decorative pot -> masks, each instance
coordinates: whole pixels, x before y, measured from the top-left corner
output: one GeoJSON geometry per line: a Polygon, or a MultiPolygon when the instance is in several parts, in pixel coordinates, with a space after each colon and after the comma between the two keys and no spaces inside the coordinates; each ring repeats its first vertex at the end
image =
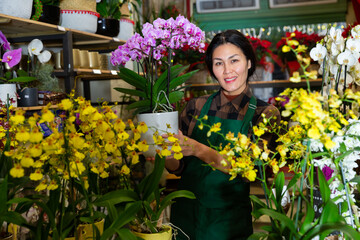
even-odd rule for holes
{"type": "Polygon", "coordinates": [[[1,0],[0,9],[0,13],[12,16],[28,19],[30,19],[32,11],[33,1],[34,0],[1,0]]]}
{"type": "Polygon", "coordinates": [[[119,34],[120,26],[119,20],[117,19],[98,18],[97,23],[97,29],[96,33],[99,34],[111,37],[114,37],[118,35],[119,34]]]}
{"type": "Polygon", "coordinates": [[[155,157],[156,151],[157,146],[154,146],[153,134],[157,131],[161,134],[168,132],[178,134],[178,111],[173,112],[150,113],[138,114],[137,116],[138,122],[145,122],[148,127],[148,131],[142,135],[142,140],[146,140],[147,144],[149,144],[149,150],[143,153],[145,157],[155,157]],[[168,128],[169,125],[172,128],[168,128]]]}
{"type": "Polygon", "coordinates": [[[61,26],[69,28],[87,32],[91,33],[95,33],[97,29],[97,20],[100,15],[97,12],[81,10],[61,10],[60,13],[60,24],[61,26]]]}
{"type": "Polygon", "coordinates": [[[134,33],[134,26],[135,22],[130,19],[126,18],[121,18],[119,21],[120,26],[119,27],[120,30],[118,35],[117,38],[118,38],[125,41],[132,37],[134,33]]]}
{"type": "MultiPolygon", "coordinates": [[[[94,229],[92,224],[79,224],[78,228],[78,231],[82,231],[81,232],[82,239],[93,239],[95,235],[93,230],[96,230],[94,229]]],[[[94,223],[95,227],[99,230],[100,235],[102,235],[104,229],[104,225],[105,219],[103,219],[94,223]]]]}
{"type": "Polygon", "coordinates": [[[38,106],[38,89],[36,88],[25,88],[18,91],[19,98],[18,103],[19,106],[23,107],[38,106]]]}
{"type": "Polygon", "coordinates": [[[10,100],[11,98],[12,102],[11,104],[13,107],[17,107],[17,93],[16,84],[14,83],[12,84],[0,84],[0,99],[4,105],[5,102],[6,104],[7,98],[8,95],[10,100]]]}
{"type": "Polygon", "coordinates": [[[56,25],[59,25],[60,19],[60,7],[51,5],[43,5],[43,10],[41,15],[40,16],[39,21],[56,25]]]}
{"type": "Polygon", "coordinates": [[[172,238],[172,228],[169,226],[164,226],[164,230],[158,233],[141,233],[133,231],[133,234],[136,236],[141,238],[145,240],[171,240],[172,238]]]}

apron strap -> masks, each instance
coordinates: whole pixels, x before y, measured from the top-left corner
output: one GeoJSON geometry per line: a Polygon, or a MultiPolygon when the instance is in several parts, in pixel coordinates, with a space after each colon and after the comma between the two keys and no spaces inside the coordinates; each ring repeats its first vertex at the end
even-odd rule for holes
{"type": "Polygon", "coordinates": [[[253,96],[252,96],[249,103],[248,109],[243,120],[244,123],[241,129],[241,133],[243,133],[243,134],[248,132],[250,124],[254,115],[256,107],[257,102],[255,97],[253,96]]]}
{"type": "Polygon", "coordinates": [[[208,112],[209,111],[213,98],[220,92],[216,92],[211,95],[209,97],[203,107],[200,114],[199,119],[200,119],[205,116],[208,112]]]}

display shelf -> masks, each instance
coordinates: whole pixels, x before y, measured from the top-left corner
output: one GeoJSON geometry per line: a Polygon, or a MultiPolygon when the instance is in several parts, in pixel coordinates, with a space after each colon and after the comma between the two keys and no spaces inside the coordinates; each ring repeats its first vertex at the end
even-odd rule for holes
{"type": "MultiPolygon", "coordinates": [[[[35,111],[44,109],[47,106],[32,106],[28,107],[17,107],[14,109],[20,109],[26,111],[35,111]]],[[[47,108],[52,109],[54,109],[58,108],[58,105],[51,105],[47,108]]]]}
{"type": "Polygon", "coordinates": [[[72,36],[73,46],[75,46],[88,49],[92,48],[104,50],[104,49],[111,50],[126,42],[119,39],[101,35],[86,32],[55,25],[32,20],[11,16],[3,14],[0,14],[0,28],[10,42],[15,42],[19,43],[23,42],[27,42],[35,36],[40,39],[46,39],[50,41],[50,43],[46,46],[53,47],[62,47],[62,42],[58,42],[59,35],[62,35],[66,32],[72,32],[72,36]],[[51,39],[53,42],[51,43],[51,39]]]}

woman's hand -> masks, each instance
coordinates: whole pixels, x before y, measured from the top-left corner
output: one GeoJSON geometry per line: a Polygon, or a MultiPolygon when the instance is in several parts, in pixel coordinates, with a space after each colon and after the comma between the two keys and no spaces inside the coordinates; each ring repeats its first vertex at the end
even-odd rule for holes
{"type": "Polygon", "coordinates": [[[196,147],[199,143],[195,140],[186,136],[184,136],[180,129],[178,133],[179,134],[174,134],[174,137],[178,139],[182,150],[181,151],[184,156],[195,156],[195,151],[196,147]]]}

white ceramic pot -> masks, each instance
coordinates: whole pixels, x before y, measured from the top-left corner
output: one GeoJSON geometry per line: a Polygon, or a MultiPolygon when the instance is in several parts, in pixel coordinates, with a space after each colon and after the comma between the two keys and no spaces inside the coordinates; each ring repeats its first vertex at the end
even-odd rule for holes
{"type": "Polygon", "coordinates": [[[15,107],[17,107],[17,93],[16,84],[0,84],[0,101],[1,99],[2,103],[6,103],[7,99],[7,96],[8,94],[10,99],[11,97],[14,102],[11,105],[15,107]]]}
{"type": "Polygon", "coordinates": [[[61,10],[60,17],[60,25],[64,27],[74,29],[91,33],[95,33],[97,30],[97,20],[100,15],[97,12],[81,10],[61,10]]]}
{"type": "Polygon", "coordinates": [[[178,111],[173,112],[153,113],[146,113],[137,115],[138,122],[145,122],[148,127],[148,131],[144,134],[142,134],[142,141],[144,138],[150,146],[148,151],[143,153],[145,157],[155,157],[157,147],[153,145],[154,143],[153,139],[153,135],[157,130],[161,134],[168,132],[178,134],[178,111]],[[168,124],[170,127],[172,128],[168,128],[168,124]]]}
{"type": "Polygon", "coordinates": [[[1,0],[0,7],[0,13],[12,16],[28,19],[30,19],[32,11],[33,1],[34,0],[1,0]]]}
{"type": "Polygon", "coordinates": [[[119,33],[117,37],[118,39],[126,41],[127,40],[133,36],[134,32],[134,25],[135,23],[131,19],[123,18],[119,20],[120,28],[120,29],[119,33]]]}

